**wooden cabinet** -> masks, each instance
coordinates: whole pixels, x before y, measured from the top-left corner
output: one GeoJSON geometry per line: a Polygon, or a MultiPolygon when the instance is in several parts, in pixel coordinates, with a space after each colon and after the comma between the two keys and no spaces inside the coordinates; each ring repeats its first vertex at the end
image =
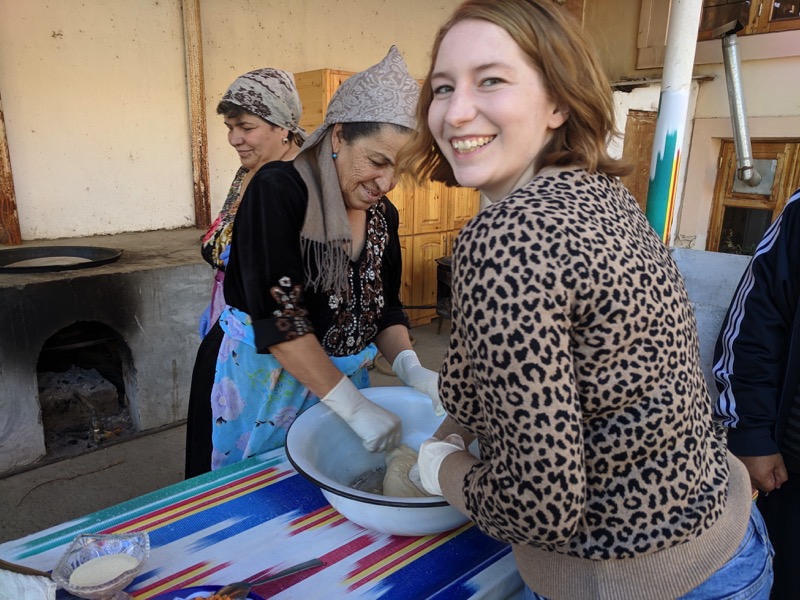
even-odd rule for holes
{"type": "Polygon", "coordinates": [[[433,306],[434,308],[407,310],[412,325],[427,323],[436,318],[437,266],[436,259],[446,255],[448,231],[437,233],[425,233],[408,236],[411,247],[411,278],[410,301],[403,300],[405,304],[413,306],[433,306]]]}
{"type": "Polygon", "coordinates": [[[448,196],[446,203],[449,209],[448,216],[448,224],[447,229],[456,232],[462,228],[480,209],[480,195],[478,191],[470,188],[466,189],[462,188],[448,188],[442,185],[442,189],[446,190],[448,196]]]}
{"type": "Polygon", "coordinates": [[[437,182],[424,187],[416,188],[413,201],[413,234],[419,234],[439,232],[449,229],[448,224],[450,215],[448,209],[449,189],[437,182]]]}
{"type": "Polygon", "coordinates": [[[295,82],[302,105],[302,111],[300,126],[310,134],[323,122],[328,103],[333,93],[343,81],[347,79],[353,73],[330,69],[320,69],[318,70],[295,73],[295,82]]]}
{"type": "MultiPolygon", "coordinates": [[[[437,258],[450,255],[452,250],[452,244],[459,229],[480,209],[480,195],[476,190],[465,188],[449,188],[437,182],[431,182],[421,187],[402,182],[387,196],[398,209],[400,220],[399,231],[403,261],[403,280],[401,288],[401,299],[405,305],[429,307],[418,309],[407,309],[412,326],[424,324],[436,318],[437,258]]],[[[296,85],[303,105],[303,112],[300,124],[309,134],[322,124],[327,105],[335,90],[353,73],[331,69],[319,69],[295,74],[296,85]]]]}

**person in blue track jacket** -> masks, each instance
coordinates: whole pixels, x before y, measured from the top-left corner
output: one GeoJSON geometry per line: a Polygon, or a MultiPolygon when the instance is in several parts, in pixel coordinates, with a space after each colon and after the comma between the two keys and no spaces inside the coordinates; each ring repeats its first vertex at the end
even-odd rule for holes
{"type": "Polygon", "coordinates": [[[800,188],[790,198],[781,213],[765,233],[739,283],[723,323],[716,345],[713,372],[720,395],[715,405],[715,413],[728,429],[729,448],[747,467],[753,487],[759,492],[757,504],[765,519],[770,538],[775,549],[772,599],[796,598],[800,583],[800,491],[800,295],[800,188]]]}

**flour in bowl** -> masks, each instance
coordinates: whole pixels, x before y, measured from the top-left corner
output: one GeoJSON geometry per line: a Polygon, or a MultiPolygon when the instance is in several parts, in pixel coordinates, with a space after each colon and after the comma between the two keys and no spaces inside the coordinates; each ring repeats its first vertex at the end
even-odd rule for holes
{"type": "Polygon", "coordinates": [[[127,554],[110,554],[100,556],[80,565],[70,574],[69,580],[70,586],[83,587],[93,587],[102,585],[115,579],[124,573],[134,568],[139,564],[139,560],[127,554]]]}

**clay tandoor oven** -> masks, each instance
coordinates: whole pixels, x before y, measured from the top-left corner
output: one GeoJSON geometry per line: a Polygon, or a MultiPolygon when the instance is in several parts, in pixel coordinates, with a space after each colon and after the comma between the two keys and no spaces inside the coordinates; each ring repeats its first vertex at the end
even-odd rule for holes
{"type": "Polygon", "coordinates": [[[68,246],[52,244],[52,255],[40,250],[17,248],[0,250],[0,475],[46,459],[55,459],[99,447],[120,438],[170,425],[185,419],[193,364],[198,345],[197,320],[210,296],[210,270],[200,257],[197,229],[104,236],[102,249],[63,251],[68,246]],[[118,239],[128,247],[110,247],[118,239]]]}

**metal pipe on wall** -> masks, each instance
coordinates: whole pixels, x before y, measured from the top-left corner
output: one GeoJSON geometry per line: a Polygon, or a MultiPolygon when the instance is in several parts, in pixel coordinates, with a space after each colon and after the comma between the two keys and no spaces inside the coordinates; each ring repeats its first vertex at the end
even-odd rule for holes
{"type": "Polygon", "coordinates": [[[6,133],[4,116],[2,108],[2,101],[0,98],[0,244],[11,245],[18,245],[22,243],[15,194],[11,165],[6,133]]]}
{"type": "Polygon", "coordinates": [[[182,6],[188,93],[191,132],[192,138],[191,142],[194,190],[195,226],[200,229],[206,229],[211,225],[210,204],[210,192],[204,82],[201,25],[201,12],[199,0],[182,0],[182,6]]]}
{"type": "Polygon", "coordinates": [[[737,32],[744,27],[737,21],[733,21],[715,30],[713,36],[722,38],[722,46],[728,97],[734,137],[734,144],[737,161],[737,177],[749,186],[755,187],[761,182],[761,175],[754,166],[749,134],[738,50],[737,32]]]}

